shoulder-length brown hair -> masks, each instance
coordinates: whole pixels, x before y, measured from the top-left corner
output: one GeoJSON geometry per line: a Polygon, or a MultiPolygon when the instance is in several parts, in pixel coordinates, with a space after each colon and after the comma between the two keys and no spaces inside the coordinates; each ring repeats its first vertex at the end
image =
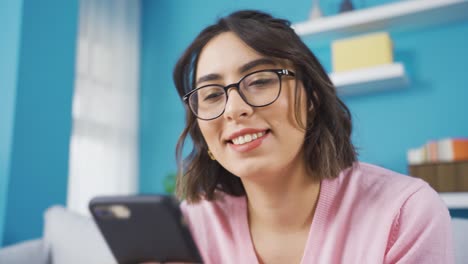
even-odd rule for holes
{"type": "MultiPolygon", "coordinates": [[[[285,60],[292,64],[296,72],[296,78],[303,83],[307,98],[307,106],[310,110],[307,116],[307,124],[302,124],[306,130],[304,146],[304,157],[311,172],[321,179],[337,177],[340,171],[351,166],[356,159],[356,152],[351,140],[352,125],[350,111],[337,96],[336,91],[324,69],[314,55],[290,26],[290,21],[275,18],[263,12],[247,10],[235,12],[218,20],[216,24],[209,26],[202,31],[185,51],[177,63],[173,73],[173,78],[178,92],[181,97],[194,88],[197,64],[201,50],[212,38],[224,32],[233,32],[249,46],[259,53],[269,57],[285,60]]],[[[190,202],[196,202],[203,198],[209,200],[214,199],[216,189],[234,196],[245,196],[245,190],[239,178],[228,171],[217,162],[211,160],[207,152],[208,148],[199,128],[196,118],[186,104],[186,125],[178,141],[176,149],[176,157],[178,165],[178,173],[176,187],[176,194],[190,202]],[[190,154],[182,161],[182,150],[188,134],[192,138],[193,148],[190,154]]],[[[301,120],[299,116],[300,111],[297,97],[298,93],[296,88],[295,116],[297,120],[301,120]]]]}

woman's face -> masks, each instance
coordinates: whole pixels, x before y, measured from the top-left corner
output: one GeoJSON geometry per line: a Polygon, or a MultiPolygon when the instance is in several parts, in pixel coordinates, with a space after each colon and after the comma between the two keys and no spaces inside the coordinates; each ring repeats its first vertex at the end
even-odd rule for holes
{"type": "MultiPolygon", "coordinates": [[[[304,140],[305,132],[297,123],[294,112],[296,79],[291,76],[283,76],[281,83],[281,92],[278,98],[273,104],[263,107],[253,107],[244,102],[235,88],[228,91],[228,98],[224,114],[216,119],[207,121],[198,119],[198,124],[211,152],[219,163],[227,170],[243,179],[254,177],[267,177],[271,175],[282,175],[289,172],[291,168],[304,167],[302,148],[304,140]]],[[[225,86],[237,82],[246,75],[255,71],[269,69],[284,69],[295,71],[285,63],[281,63],[258,53],[248,46],[232,32],[226,32],[214,37],[203,49],[198,60],[196,80],[199,82],[201,78],[205,80],[197,83],[197,87],[212,84],[219,84],[225,86]]],[[[306,96],[300,96],[302,124],[306,124],[306,96]]],[[[305,95],[303,86],[300,82],[297,87],[301,95],[305,95]]]]}

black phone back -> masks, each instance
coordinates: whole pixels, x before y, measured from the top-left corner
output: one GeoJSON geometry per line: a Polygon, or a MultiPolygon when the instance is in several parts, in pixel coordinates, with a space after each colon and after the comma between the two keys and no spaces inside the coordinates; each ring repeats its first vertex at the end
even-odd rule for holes
{"type": "Polygon", "coordinates": [[[94,198],[89,204],[90,210],[100,230],[119,264],[150,262],[181,262],[202,263],[202,259],[181,213],[177,200],[170,196],[149,195],[151,196],[111,196],[94,198]]]}

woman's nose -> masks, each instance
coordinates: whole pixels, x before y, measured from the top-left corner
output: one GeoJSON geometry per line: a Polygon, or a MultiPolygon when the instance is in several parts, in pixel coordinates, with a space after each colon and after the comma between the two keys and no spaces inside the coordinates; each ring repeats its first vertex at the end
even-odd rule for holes
{"type": "Polygon", "coordinates": [[[236,120],[240,118],[244,118],[249,116],[251,115],[253,111],[253,107],[247,104],[236,89],[230,89],[228,92],[228,96],[225,108],[224,117],[229,120],[236,120]]]}

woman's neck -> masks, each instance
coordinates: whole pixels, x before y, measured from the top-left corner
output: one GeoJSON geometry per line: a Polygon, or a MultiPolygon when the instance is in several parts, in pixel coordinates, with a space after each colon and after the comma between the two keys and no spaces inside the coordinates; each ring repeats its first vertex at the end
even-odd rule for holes
{"type": "Polygon", "coordinates": [[[287,170],[281,175],[266,175],[260,179],[244,179],[243,182],[247,194],[249,221],[252,228],[259,228],[263,230],[277,233],[290,232],[294,232],[306,229],[308,230],[312,221],[320,189],[320,181],[315,179],[310,175],[306,173],[306,169],[297,168],[294,170],[287,170]]]}

